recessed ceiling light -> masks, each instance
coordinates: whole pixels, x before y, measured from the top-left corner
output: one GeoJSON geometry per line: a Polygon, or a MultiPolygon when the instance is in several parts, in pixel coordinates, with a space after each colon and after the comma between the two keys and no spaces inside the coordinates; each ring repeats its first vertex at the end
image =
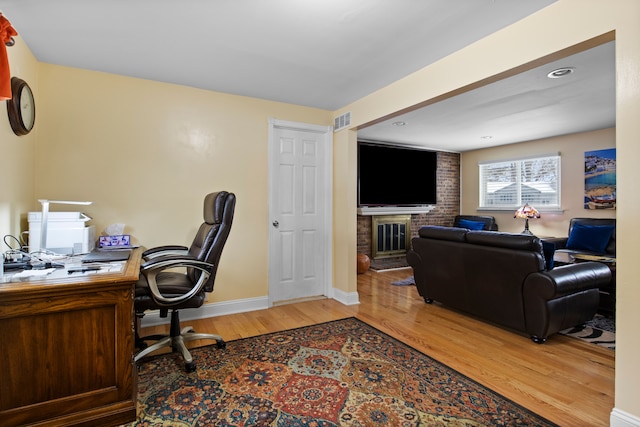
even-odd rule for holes
{"type": "Polygon", "coordinates": [[[557,78],[561,78],[573,73],[576,70],[572,67],[563,67],[554,70],[548,73],[546,77],[554,79],[557,78]]]}
{"type": "Polygon", "coordinates": [[[407,123],[403,121],[397,121],[392,123],[393,126],[405,126],[407,123]]]}

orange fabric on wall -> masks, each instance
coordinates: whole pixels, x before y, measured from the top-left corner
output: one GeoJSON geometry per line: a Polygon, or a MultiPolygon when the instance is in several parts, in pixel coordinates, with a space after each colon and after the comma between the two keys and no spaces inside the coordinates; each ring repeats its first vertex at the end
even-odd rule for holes
{"type": "Polygon", "coordinates": [[[0,100],[11,99],[12,96],[11,91],[11,76],[6,48],[6,43],[10,42],[12,36],[16,36],[17,34],[16,30],[12,27],[10,22],[0,13],[0,100]]]}

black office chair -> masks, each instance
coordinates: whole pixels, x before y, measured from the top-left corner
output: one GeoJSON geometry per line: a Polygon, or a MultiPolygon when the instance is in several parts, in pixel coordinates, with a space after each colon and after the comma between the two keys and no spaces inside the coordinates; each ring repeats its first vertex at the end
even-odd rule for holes
{"type": "Polygon", "coordinates": [[[231,228],[236,199],[234,194],[222,191],[206,195],[204,202],[204,222],[200,227],[190,247],[170,245],[153,248],[144,252],[140,278],[135,290],[134,306],[136,315],[136,347],[141,350],[134,356],[136,362],[151,353],[166,346],[171,346],[173,350],[181,352],[187,372],[195,371],[195,363],[185,344],[188,341],[206,339],[215,340],[218,348],[224,348],[226,344],[220,335],[200,333],[195,333],[191,327],[180,328],[179,309],[197,308],[203,305],[206,293],[213,291],[215,278],[221,254],[231,228]],[[170,334],[139,337],[140,322],[146,310],[160,309],[160,317],[166,317],[171,309],[170,334]],[[148,347],[146,341],[157,341],[148,347]]]}

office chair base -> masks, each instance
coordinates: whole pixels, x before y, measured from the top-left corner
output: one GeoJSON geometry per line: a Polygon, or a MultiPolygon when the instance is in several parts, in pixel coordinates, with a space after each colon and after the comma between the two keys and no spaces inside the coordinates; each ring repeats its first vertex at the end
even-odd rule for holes
{"type": "Polygon", "coordinates": [[[192,327],[188,326],[180,329],[180,324],[178,310],[174,310],[171,315],[170,336],[162,335],[152,335],[140,338],[136,335],[136,346],[141,349],[135,356],[134,361],[137,362],[147,355],[165,347],[170,346],[174,352],[180,352],[185,362],[185,368],[187,372],[193,372],[195,369],[195,364],[191,355],[185,344],[187,342],[197,340],[212,340],[216,341],[216,347],[222,349],[226,347],[226,343],[220,335],[204,333],[196,333],[192,327]],[[147,346],[146,341],[156,341],[153,345],[147,346]]]}
{"type": "Polygon", "coordinates": [[[185,343],[190,341],[199,340],[215,340],[217,349],[222,349],[226,348],[226,343],[220,335],[213,334],[199,333],[194,332],[191,327],[184,327],[180,335],[172,337],[168,336],[161,337],[155,336],[144,337],[139,339],[139,343],[148,340],[157,340],[155,343],[143,349],[136,354],[134,360],[137,362],[146,356],[160,349],[170,346],[174,352],[180,352],[185,364],[185,368],[187,372],[193,372],[196,368],[191,355],[185,343]]]}

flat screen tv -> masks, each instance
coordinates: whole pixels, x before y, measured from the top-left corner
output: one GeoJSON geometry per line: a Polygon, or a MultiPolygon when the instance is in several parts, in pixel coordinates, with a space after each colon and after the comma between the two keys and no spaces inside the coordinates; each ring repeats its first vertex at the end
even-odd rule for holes
{"type": "Polygon", "coordinates": [[[359,141],[358,146],[358,207],[375,207],[390,206],[407,207],[431,205],[436,204],[437,186],[437,152],[404,146],[359,141]]]}

